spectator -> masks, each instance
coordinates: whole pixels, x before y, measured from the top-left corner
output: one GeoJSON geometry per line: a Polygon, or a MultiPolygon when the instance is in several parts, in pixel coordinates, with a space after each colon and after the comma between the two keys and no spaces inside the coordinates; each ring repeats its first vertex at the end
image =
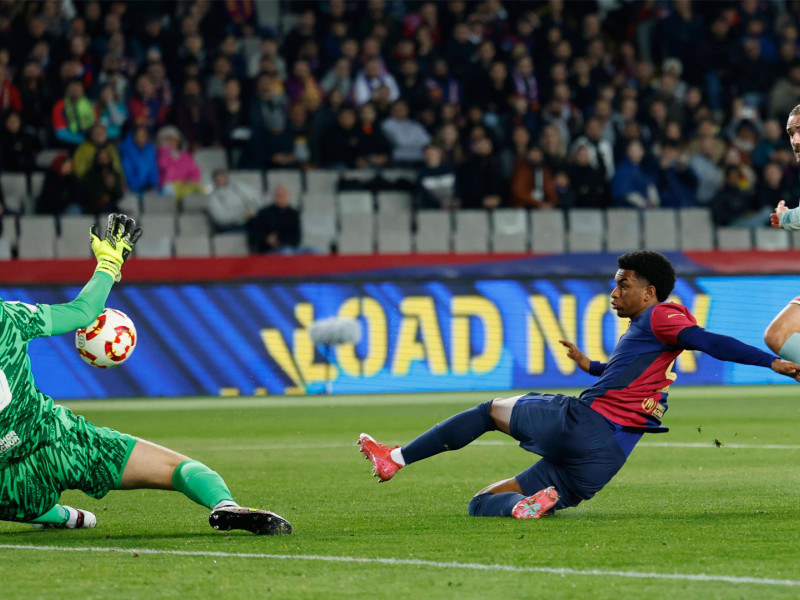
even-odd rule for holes
{"type": "Polygon", "coordinates": [[[434,142],[437,146],[441,148],[443,153],[443,164],[457,169],[464,159],[464,153],[460,138],[460,132],[454,123],[449,123],[442,126],[437,133],[434,142]]]}
{"type": "Polygon", "coordinates": [[[79,80],[73,79],[67,85],[64,98],[56,102],[52,111],[51,119],[56,139],[63,145],[70,147],[76,147],[84,141],[86,132],[94,125],[96,118],[95,110],[90,100],[85,96],[83,83],[79,80]]]}
{"type": "Polygon", "coordinates": [[[357,131],[358,140],[355,166],[359,168],[375,167],[379,168],[385,166],[388,162],[391,149],[389,143],[381,130],[376,124],[377,114],[373,103],[366,103],[359,109],[359,121],[357,131]]]}
{"type": "Polygon", "coordinates": [[[531,137],[527,129],[521,126],[517,126],[511,132],[511,141],[510,146],[501,152],[501,168],[503,177],[508,179],[519,163],[527,163],[531,137]]]}
{"type": "Polygon", "coordinates": [[[10,110],[21,111],[22,107],[20,92],[8,76],[7,72],[7,68],[4,64],[0,64],[0,113],[10,110]]]}
{"type": "Polygon", "coordinates": [[[249,124],[248,115],[241,97],[241,84],[239,80],[231,78],[226,82],[222,98],[216,99],[215,103],[216,119],[219,126],[221,141],[226,150],[229,165],[235,169],[239,168],[242,162],[242,157],[251,135],[249,124]]]}
{"type": "Polygon", "coordinates": [[[36,153],[40,148],[37,138],[31,133],[30,128],[23,125],[20,115],[16,112],[10,110],[4,117],[0,134],[0,164],[5,171],[18,172],[32,172],[36,166],[36,153]]]}
{"type": "Polygon", "coordinates": [[[52,95],[40,66],[35,61],[28,61],[23,67],[19,79],[19,88],[22,107],[20,114],[23,124],[32,130],[37,140],[44,142],[47,138],[47,127],[49,123],[48,116],[53,103],[52,95]]]}
{"type": "Polygon", "coordinates": [[[46,173],[41,193],[37,200],[35,213],[56,215],[67,214],[81,214],[81,193],[78,180],[74,173],[72,159],[68,154],[64,153],[55,157],[46,173]]]}
{"type": "Polygon", "coordinates": [[[527,160],[518,160],[511,175],[511,206],[518,208],[547,209],[555,208],[558,203],[558,197],[552,173],[544,161],[544,155],[540,147],[532,146],[527,153],[527,160]]]}
{"type": "Polygon", "coordinates": [[[95,105],[95,111],[97,115],[97,122],[104,126],[108,134],[108,138],[115,141],[121,137],[123,127],[126,123],[127,119],[127,109],[124,102],[120,101],[115,88],[111,83],[107,83],[101,89],[98,100],[95,105]]]}
{"type": "Polygon", "coordinates": [[[765,124],[764,138],[759,141],[754,150],[752,156],[752,163],[754,168],[760,171],[771,161],[773,152],[784,147],[785,142],[781,124],[777,119],[769,119],[765,124]]]}
{"type": "Polygon", "coordinates": [[[419,115],[422,111],[430,106],[428,89],[420,75],[418,62],[413,58],[409,58],[402,62],[400,68],[400,77],[398,81],[398,87],[400,96],[408,105],[412,115],[419,115]]]}
{"type": "Polygon", "coordinates": [[[158,136],[157,160],[159,172],[159,185],[165,194],[173,196],[179,200],[190,193],[202,193],[204,188],[200,185],[201,175],[200,170],[191,154],[184,149],[184,143],[180,132],[175,126],[167,126],[159,129],[158,136]]]}
{"type": "Polygon", "coordinates": [[[748,217],[752,203],[752,195],[741,188],[740,183],[742,176],[738,167],[732,165],[725,168],[725,182],[722,188],[713,199],[712,206],[712,215],[714,222],[717,226],[735,226],[741,223],[747,227],[748,217]]]}
{"type": "Polygon", "coordinates": [[[640,141],[633,140],[628,143],[626,154],[626,159],[620,164],[611,181],[611,196],[615,205],[625,207],[646,208],[657,207],[660,203],[656,175],[645,162],[645,151],[640,141]]]}
{"type": "Polygon", "coordinates": [[[593,117],[587,121],[584,135],[578,138],[573,144],[573,148],[582,145],[586,147],[589,152],[591,166],[598,168],[603,175],[606,181],[610,181],[614,174],[615,169],[613,147],[607,140],[603,139],[603,125],[600,119],[593,117]]]}
{"type": "Polygon", "coordinates": [[[664,144],[659,163],[658,185],[661,202],[661,206],[671,208],[678,208],[696,206],[695,195],[698,182],[697,176],[688,164],[688,157],[682,153],[681,147],[671,142],[664,144]]]}
{"type": "Polygon", "coordinates": [[[539,87],[534,72],[534,65],[533,60],[530,56],[524,55],[516,61],[515,67],[512,75],[512,79],[516,93],[524,96],[533,109],[538,109],[539,105],[539,87]]]}
{"type": "Polygon", "coordinates": [[[308,61],[302,60],[298,60],[294,65],[292,69],[292,76],[286,81],[286,92],[290,102],[302,104],[309,112],[313,112],[317,110],[321,104],[324,98],[324,92],[311,71],[308,61]]]}
{"type": "Polygon", "coordinates": [[[223,96],[225,82],[232,77],[239,78],[233,72],[230,60],[225,55],[220,55],[215,58],[213,62],[213,71],[210,76],[206,79],[205,88],[206,96],[212,100],[223,96]]]}
{"type": "Polygon", "coordinates": [[[286,133],[288,139],[287,148],[289,148],[293,158],[293,163],[299,167],[304,169],[310,167],[312,155],[311,150],[312,145],[311,140],[312,134],[311,125],[308,119],[308,112],[302,103],[295,103],[289,108],[288,122],[286,133]]]}
{"type": "Polygon", "coordinates": [[[392,161],[399,164],[417,164],[421,162],[424,147],[431,141],[431,137],[422,125],[418,122],[408,118],[408,104],[404,100],[399,100],[392,105],[391,114],[381,125],[381,129],[392,148],[392,161]]]}
{"type": "Polygon", "coordinates": [[[691,146],[696,149],[689,156],[689,165],[698,177],[698,183],[695,196],[698,205],[706,206],[710,205],[714,197],[723,185],[724,174],[718,163],[714,162],[713,157],[714,153],[713,138],[701,138],[698,145],[691,146]]]}
{"type": "Polygon", "coordinates": [[[351,63],[347,58],[341,57],[334,64],[327,72],[320,82],[320,86],[325,94],[329,94],[334,89],[338,89],[345,98],[350,96],[353,86],[351,70],[351,63]]]}
{"type": "Polygon", "coordinates": [[[82,213],[97,215],[103,213],[111,213],[118,212],[118,203],[123,197],[123,184],[120,176],[112,164],[112,160],[109,150],[111,146],[98,149],[94,156],[94,162],[81,181],[82,198],[83,202],[82,213]]]}
{"type": "Polygon", "coordinates": [[[425,81],[428,91],[429,101],[432,106],[439,107],[448,104],[460,105],[463,99],[461,83],[449,73],[449,64],[443,59],[439,58],[434,61],[432,71],[425,81]]]}
{"type": "Polygon", "coordinates": [[[221,134],[213,104],[203,97],[201,85],[197,79],[188,79],[184,84],[181,102],[176,105],[174,113],[175,123],[192,151],[204,146],[215,146],[220,144],[221,134]]]}
{"type": "Polygon", "coordinates": [[[166,123],[170,108],[161,97],[157,94],[157,90],[150,76],[144,74],[137,77],[135,93],[129,101],[128,108],[133,124],[146,126],[150,135],[154,135],[157,129],[166,123]]]}
{"type": "Polygon", "coordinates": [[[249,147],[249,162],[253,168],[264,168],[274,166],[284,166],[292,163],[294,158],[291,154],[291,148],[286,148],[286,138],[287,114],[288,100],[284,92],[282,84],[276,75],[262,73],[257,80],[256,94],[250,103],[249,112],[249,119],[252,132],[249,147]]]}
{"type": "Polygon", "coordinates": [[[136,194],[155,189],[159,186],[159,174],[155,147],[150,141],[147,129],[144,125],[139,125],[126,135],[120,146],[121,162],[125,179],[130,190],[136,194]]]}
{"type": "Polygon", "coordinates": [[[107,131],[102,124],[96,123],[90,130],[87,138],[76,150],[74,156],[74,171],[76,176],[81,180],[95,162],[95,153],[100,150],[107,147],[112,166],[119,176],[123,177],[123,172],[117,149],[109,143],[107,131]]]}
{"type": "Polygon", "coordinates": [[[354,85],[354,99],[357,105],[360,106],[369,101],[376,99],[376,94],[379,89],[384,86],[389,89],[389,101],[394,102],[399,98],[400,92],[395,78],[387,72],[382,70],[381,63],[376,57],[365,63],[363,70],[357,75],[354,85]]]}
{"type": "Polygon", "coordinates": [[[280,184],[275,190],[272,204],[260,210],[255,217],[248,222],[247,229],[252,251],[259,253],[269,252],[294,253],[300,244],[301,233],[299,212],[290,205],[290,195],[288,189],[280,184]]]}
{"type": "Polygon", "coordinates": [[[689,143],[688,151],[693,154],[702,152],[707,155],[709,159],[716,164],[721,164],[724,158],[727,147],[724,141],[717,136],[718,126],[710,119],[705,119],[699,123],[696,138],[689,143]],[[704,143],[704,139],[709,141],[704,143]]]}
{"type": "Polygon", "coordinates": [[[515,89],[513,81],[509,75],[507,66],[501,61],[496,61],[490,68],[487,79],[470,95],[471,101],[481,107],[484,111],[498,115],[504,114],[507,110],[510,97],[515,93],[515,89]]]}
{"type": "Polygon", "coordinates": [[[359,131],[357,127],[356,114],[354,109],[345,106],[339,113],[337,122],[331,125],[324,133],[320,141],[320,166],[324,168],[342,169],[354,167],[358,156],[359,131]]]}
{"type": "Polygon", "coordinates": [[[418,173],[415,196],[417,207],[425,209],[457,209],[460,203],[457,193],[457,179],[455,167],[443,163],[444,154],[441,148],[433,144],[429,144],[424,151],[424,162],[418,173]]]}
{"type": "Polygon", "coordinates": [[[752,196],[753,202],[747,225],[753,227],[769,226],[769,216],[781,200],[787,201],[793,197],[792,191],[785,178],[782,167],[777,162],[768,162],[763,169],[763,174],[756,187],[756,193],[752,196]]]}
{"type": "Polygon", "coordinates": [[[574,195],[572,206],[579,208],[607,208],[610,204],[609,188],[604,175],[598,166],[593,165],[591,159],[591,152],[588,146],[584,144],[578,144],[570,151],[570,160],[567,167],[567,177],[571,185],[574,195]]]}
{"type": "Polygon", "coordinates": [[[501,204],[505,193],[503,180],[499,162],[493,154],[494,147],[490,138],[484,137],[474,143],[471,155],[462,164],[458,173],[458,188],[463,208],[498,208],[501,204]]]}
{"type": "Polygon", "coordinates": [[[223,169],[216,169],[213,174],[213,191],[208,195],[209,219],[217,232],[245,230],[249,221],[253,219],[264,206],[264,199],[261,192],[242,182],[230,180],[227,170],[223,169]]]}
{"type": "Polygon", "coordinates": [[[543,149],[545,163],[549,166],[552,172],[566,171],[568,162],[567,153],[567,146],[559,128],[553,124],[544,126],[539,142],[539,146],[543,149]]]}

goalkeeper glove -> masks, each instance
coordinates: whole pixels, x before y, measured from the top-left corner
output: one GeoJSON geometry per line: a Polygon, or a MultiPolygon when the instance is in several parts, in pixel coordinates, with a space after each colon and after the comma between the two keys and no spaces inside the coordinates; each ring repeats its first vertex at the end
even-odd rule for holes
{"type": "Polygon", "coordinates": [[[124,262],[128,257],[142,233],[142,228],[136,226],[135,220],[123,214],[110,214],[104,239],[99,236],[97,226],[93,225],[90,231],[91,248],[97,259],[98,264],[95,272],[101,271],[110,275],[117,283],[121,278],[120,270],[124,262]]]}

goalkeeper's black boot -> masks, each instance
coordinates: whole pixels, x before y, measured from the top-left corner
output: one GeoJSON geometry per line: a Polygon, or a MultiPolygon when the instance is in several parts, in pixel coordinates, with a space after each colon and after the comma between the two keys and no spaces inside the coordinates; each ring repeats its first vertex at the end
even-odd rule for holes
{"type": "Polygon", "coordinates": [[[289,522],[273,512],[250,508],[231,506],[226,506],[212,511],[209,518],[210,525],[215,529],[225,531],[236,529],[246,530],[257,535],[269,535],[290,534],[293,528],[289,522]]]}

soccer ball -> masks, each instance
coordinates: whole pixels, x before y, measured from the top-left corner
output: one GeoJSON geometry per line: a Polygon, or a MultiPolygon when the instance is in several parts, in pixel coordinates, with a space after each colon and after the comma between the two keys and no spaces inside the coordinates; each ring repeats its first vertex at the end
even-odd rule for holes
{"type": "Polygon", "coordinates": [[[125,362],[133,353],[136,343],[136,329],[131,319],[125,314],[118,310],[106,308],[90,326],[76,330],[75,346],[83,360],[93,366],[100,368],[110,368],[118,366],[125,362]]]}

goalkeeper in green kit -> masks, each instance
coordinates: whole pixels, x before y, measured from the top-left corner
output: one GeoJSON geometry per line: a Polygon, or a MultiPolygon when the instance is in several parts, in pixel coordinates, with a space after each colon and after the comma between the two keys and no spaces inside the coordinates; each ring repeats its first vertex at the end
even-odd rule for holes
{"type": "Polygon", "coordinates": [[[72,302],[56,305],[31,305],[0,300],[0,520],[27,522],[40,527],[91,528],[96,526],[95,514],[58,503],[61,492],[67,489],[78,489],[95,498],[101,498],[112,490],[148,488],[180,491],[193,501],[210,509],[209,523],[218,530],[242,529],[257,534],[291,533],[290,523],[272,512],[241,507],[236,503],[222,478],[207,466],[161,446],[110,429],[96,426],[62,406],[55,405],[52,398],[37,389],[31,371],[27,349],[30,339],[66,333],[90,325],[102,311],[113,284],[120,279],[120,269],[143,232],[134,220],[124,215],[111,214],[104,238],[99,236],[95,226],[91,232],[91,247],[98,261],[95,274],[72,302]]]}

